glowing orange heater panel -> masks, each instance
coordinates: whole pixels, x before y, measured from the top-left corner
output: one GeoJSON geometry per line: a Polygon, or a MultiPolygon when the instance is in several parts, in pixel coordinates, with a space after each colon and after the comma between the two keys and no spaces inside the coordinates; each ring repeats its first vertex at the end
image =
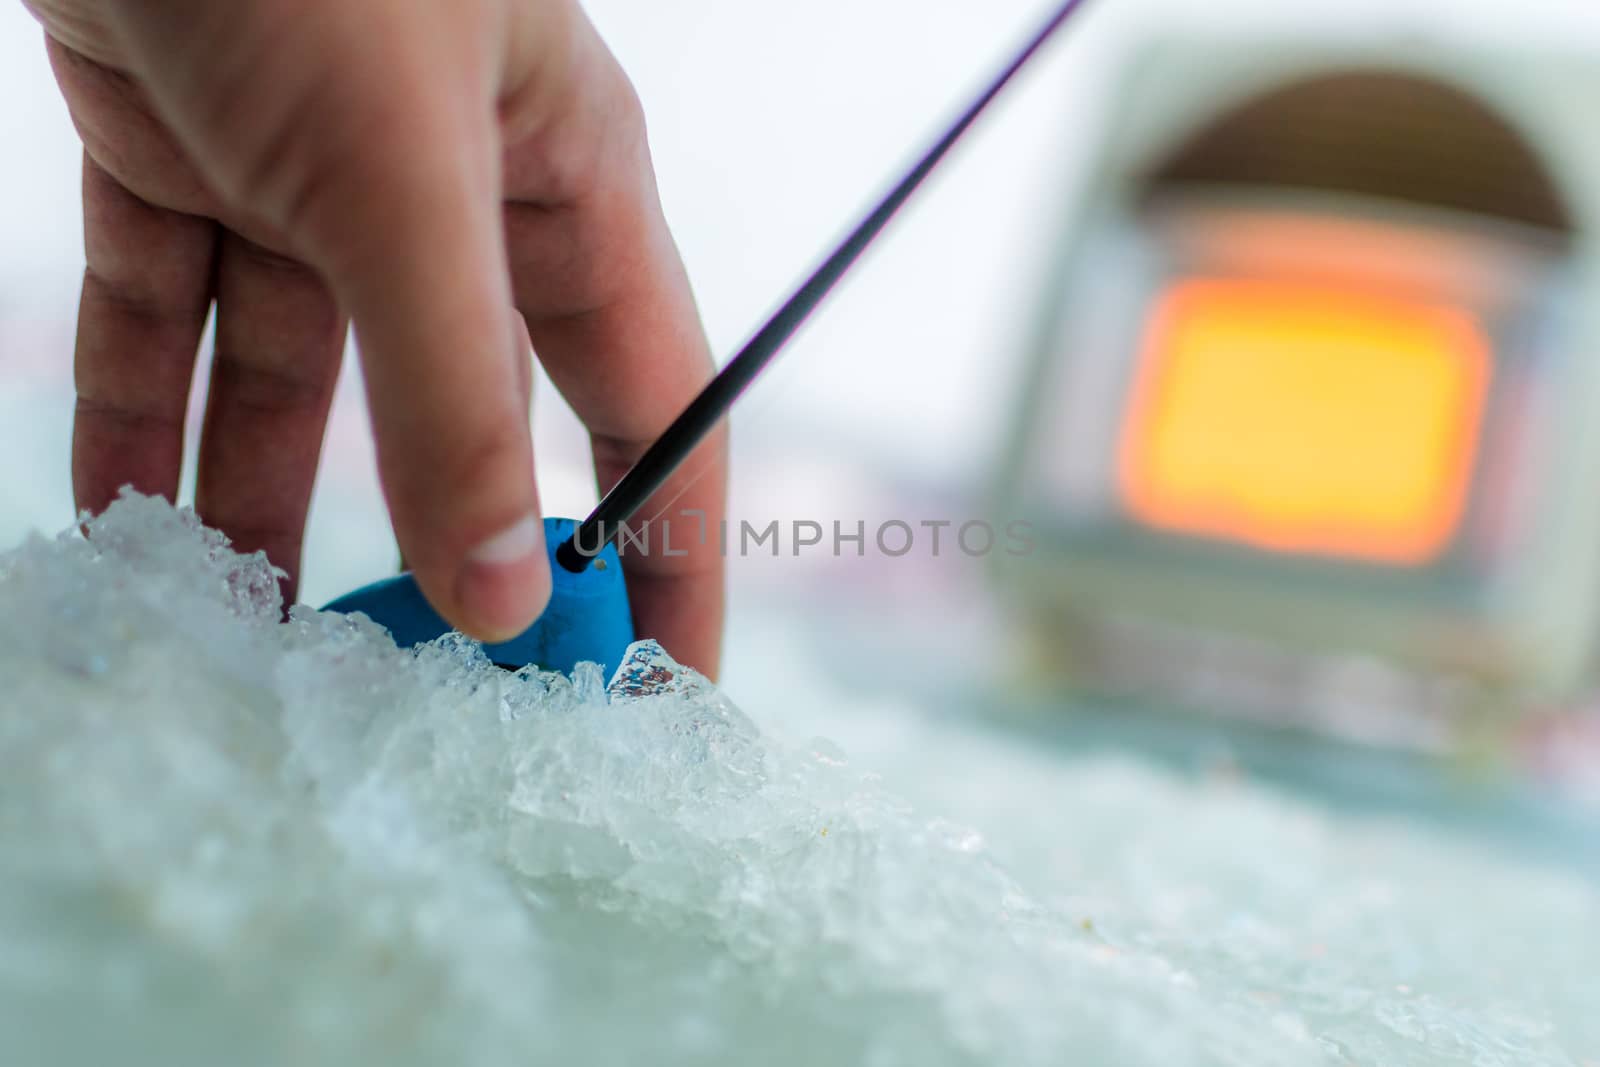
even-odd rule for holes
{"type": "Polygon", "coordinates": [[[1117,476],[1123,505],[1133,518],[1152,528],[1237,542],[1273,551],[1348,558],[1394,565],[1426,564],[1447,548],[1463,513],[1492,366],[1491,345],[1476,317],[1461,309],[1337,286],[1250,280],[1193,279],[1173,285],[1155,304],[1121,437],[1117,476]]]}

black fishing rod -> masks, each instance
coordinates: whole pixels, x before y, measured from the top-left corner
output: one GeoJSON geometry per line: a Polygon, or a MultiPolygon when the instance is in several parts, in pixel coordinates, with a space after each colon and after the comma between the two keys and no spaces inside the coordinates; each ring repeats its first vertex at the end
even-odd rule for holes
{"type": "Polygon", "coordinates": [[[951,127],[714,378],[566,540],[560,544],[554,557],[566,571],[580,574],[666,482],[762,372],[990,104],[1083,4],[1084,0],[1066,0],[1023,49],[951,127]]]}

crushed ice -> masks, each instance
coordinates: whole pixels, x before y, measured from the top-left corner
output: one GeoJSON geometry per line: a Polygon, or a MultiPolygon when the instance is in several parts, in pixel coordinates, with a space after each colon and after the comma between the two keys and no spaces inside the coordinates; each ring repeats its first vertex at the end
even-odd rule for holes
{"type": "MultiPolygon", "coordinates": [[[[1038,825],[1013,837],[1054,858],[1004,869],[977,831],[919,813],[823,740],[796,747],[767,736],[708,682],[642,642],[609,684],[590,666],[570,676],[501,672],[461,639],[401,652],[370,622],[298,609],[282,624],[275,575],[262,556],[241,557],[187,513],[130,493],[80,532],[31,540],[0,560],[0,1063],[454,1064],[584,1063],[1052,1064],[1591,1063],[1600,1056],[1597,969],[1600,896],[1593,886],[1546,871],[1503,871],[1473,851],[1445,845],[1400,862],[1369,833],[1242,786],[1224,801],[1143,768],[1054,766],[1050,781],[1088,783],[1098,807],[1036,811],[1038,825]],[[1155,806],[1222,813],[1237,822],[1237,847],[1216,856],[1161,830],[1155,806]],[[1117,854],[1098,878],[1060,884],[1062,855],[1117,854]],[[1307,867],[1286,868],[1278,850],[1297,847],[1307,867]],[[1482,970],[1474,982],[1458,976],[1463,958],[1482,970]]],[[[1031,778],[1023,766],[976,768],[1001,798],[1026,811],[1031,778]]]]}

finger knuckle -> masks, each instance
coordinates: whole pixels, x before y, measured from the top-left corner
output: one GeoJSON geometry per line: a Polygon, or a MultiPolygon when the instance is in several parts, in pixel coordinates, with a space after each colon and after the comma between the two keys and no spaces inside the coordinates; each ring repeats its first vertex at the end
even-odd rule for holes
{"type": "Polygon", "coordinates": [[[304,371],[248,361],[219,349],[213,370],[214,388],[225,392],[231,404],[242,411],[268,415],[281,415],[311,409],[320,409],[330,390],[323,377],[310,375],[304,371]]]}

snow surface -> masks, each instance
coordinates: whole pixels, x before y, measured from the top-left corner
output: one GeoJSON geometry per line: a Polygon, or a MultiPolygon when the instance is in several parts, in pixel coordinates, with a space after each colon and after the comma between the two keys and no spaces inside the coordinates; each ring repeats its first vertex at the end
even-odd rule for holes
{"type": "Polygon", "coordinates": [[[923,812],[825,740],[793,745],[760,728],[711,685],[645,642],[608,686],[593,668],[568,677],[497,671],[460,640],[402,653],[372,623],[298,609],[281,624],[272,570],[162,502],[129,494],[80,533],[33,539],[0,559],[0,1056],[3,1064],[1047,1064],[1562,1064],[1600,1063],[1600,887],[1561,867],[1523,862],[1422,826],[1326,811],[1249,781],[1189,779],[1122,756],[1067,762],[946,725],[905,736],[964,793],[982,792],[983,832],[923,812]]]}

